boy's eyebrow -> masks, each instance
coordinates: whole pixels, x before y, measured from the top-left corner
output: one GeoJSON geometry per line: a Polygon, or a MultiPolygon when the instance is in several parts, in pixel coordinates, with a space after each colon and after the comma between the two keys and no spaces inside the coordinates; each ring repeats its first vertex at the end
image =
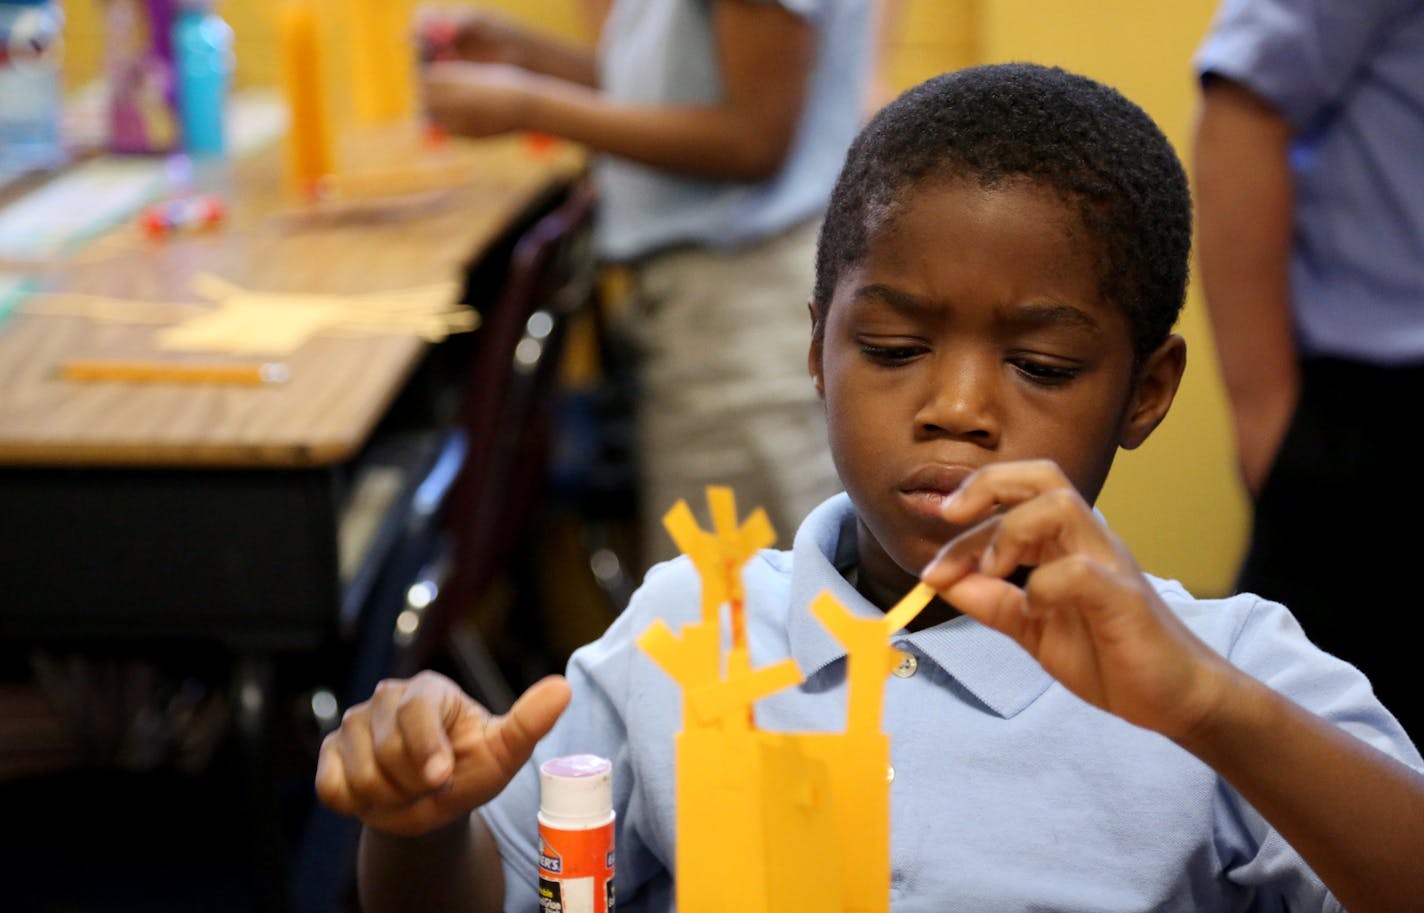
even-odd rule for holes
{"type": "MultiPolygon", "coordinates": [[[[1071,305],[1053,302],[1016,303],[1002,309],[999,316],[999,322],[1013,328],[1027,328],[1053,326],[1076,327],[1097,335],[1103,332],[1102,324],[1089,312],[1071,305]]],[[[883,303],[900,312],[913,314],[939,311],[929,300],[903,290],[881,284],[869,284],[856,289],[853,298],[883,303]]]]}
{"type": "Polygon", "coordinates": [[[1001,318],[1002,322],[1014,327],[1065,326],[1081,328],[1096,335],[1102,333],[1103,329],[1099,321],[1089,313],[1077,307],[1065,304],[1048,302],[1034,302],[1015,305],[1007,309],[1001,318]]]}
{"type": "Polygon", "coordinates": [[[937,309],[927,300],[914,294],[882,284],[874,283],[856,288],[853,297],[858,300],[867,299],[885,304],[898,311],[911,313],[930,312],[937,309]]]}

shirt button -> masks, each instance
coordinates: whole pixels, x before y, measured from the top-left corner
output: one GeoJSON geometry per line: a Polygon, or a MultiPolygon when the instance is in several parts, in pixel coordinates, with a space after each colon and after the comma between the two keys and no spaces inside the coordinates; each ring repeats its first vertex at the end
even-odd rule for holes
{"type": "Polygon", "coordinates": [[[917,657],[913,654],[908,652],[900,651],[900,659],[898,664],[894,667],[892,671],[895,676],[902,678],[908,678],[914,675],[918,667],[918,662],[917,657]]]}

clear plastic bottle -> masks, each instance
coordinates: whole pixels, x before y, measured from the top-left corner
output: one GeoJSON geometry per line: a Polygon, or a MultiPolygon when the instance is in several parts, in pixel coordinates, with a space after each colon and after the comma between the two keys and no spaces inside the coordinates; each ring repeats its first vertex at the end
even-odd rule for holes
{"type": "Polygon", "coordinates": [[[541,910],[565,913],[614,913],[614,843],[615,813],[612,806],[612,764],[605,758],[584,754],[551,759],[540,765],[540,809],[537,816],[540,836],[539,887],[541,910]]]}
{"type": "Polygon", "coordinates": [[[63,17],[59,4],[50,0],[0,0],[0,180],[30,171],[56,167],[67,158],[62,139],[63,96],[60,70],[61,40],[63,17]]]}
{"type": "Polygon", "coordinates": [[[233,67],[233,32],[230,26],[213,11],[213,0],[180,0],[179,10],[174,26],[172,39],[175,69],[177,77],[177,94],[184,150],[197,157],[223,156],[226,150],[224,122],[233,67]]]}

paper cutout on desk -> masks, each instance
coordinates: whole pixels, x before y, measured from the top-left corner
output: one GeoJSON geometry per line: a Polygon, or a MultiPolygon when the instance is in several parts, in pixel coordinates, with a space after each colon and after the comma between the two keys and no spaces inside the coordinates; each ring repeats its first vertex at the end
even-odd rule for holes
{"type": "Polygon", "coordinates": [[[172,324],[157,333],[158,348],[169,351],[208,352],[242,355],[286,355],[296,350],[314,335],[414,335],[434,343],[453,333],[472,331],[480,324],[476,310],[456,303],[459,285],[452,281],[398,290],[352,295],[333,295],[250,291],[210,274],[198,274],[191,283],[195,292],[217,306],[137,301],[69,294],[36,296],[25,308],[26,313],[60,316],[82,316],[108,322],[172,324]]]}
{"type": "Polygon", "coordinates": [[[801,681],[801,673],[790,659],[752,670],[745,630],[742,565],[775,539],[765,513],[758,509],[739,527],[732,490],[710,486],[707,490],[715,531],[700,530],[685,502],[679,501],[663,520],[681,550],[690,556],[702,579],[701,619],[676,633],[658,619],[636,641],[683,689],[683,729],[676,737],[676,904],[681,913],[755,913],[803,909],[842,913],[886,913],[889,908],[889,740],[880,727],[885,680],[899,658],[888,638],[911,621],[935,595],[921,583],[881,617],[856,617],[826,591],[814,600],[811,611],[847,650],[847,726],[844,732],[777,733],[756,729],[752,708],[754,701],[801,681]],[[731,637],[724,641],[721,620],[725,606],[731,637]]]}

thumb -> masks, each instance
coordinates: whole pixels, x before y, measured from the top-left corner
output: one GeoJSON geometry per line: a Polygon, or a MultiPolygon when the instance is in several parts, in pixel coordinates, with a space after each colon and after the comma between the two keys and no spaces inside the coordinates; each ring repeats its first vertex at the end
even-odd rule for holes
{"type": "Polygon", "coordinates": [[[506,714],[491,719],[486,727],[485,736],[506,772],[511,775],[529,759],[538,741],[549,732],[570,701],[571,691],[567,682],[562,676],[551,675],[537,682],[524,692],[506,714]]]}

